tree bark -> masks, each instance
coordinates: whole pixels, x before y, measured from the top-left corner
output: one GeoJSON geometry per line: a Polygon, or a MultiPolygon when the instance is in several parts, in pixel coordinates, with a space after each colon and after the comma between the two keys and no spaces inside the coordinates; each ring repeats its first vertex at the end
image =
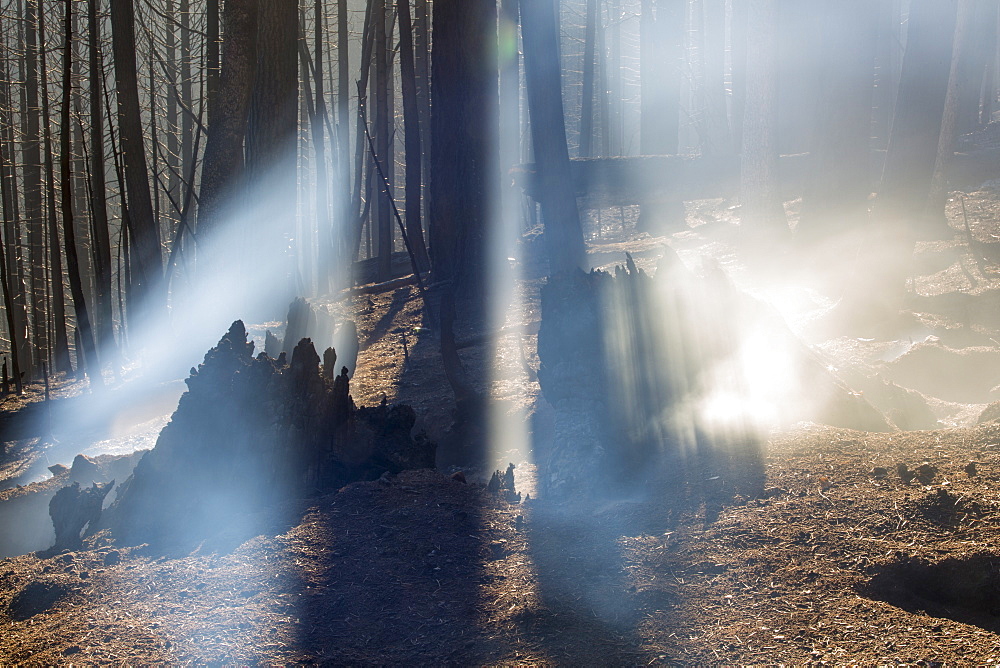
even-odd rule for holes
{"type": "Polygon", "coordinates": [[[228,208],[238,201],[245,191],[244,140],[246,135],[251,96],[253,91],[257,58],[257,34],[258,0],[227,0],[223,17],[225,38],[222,49],[222,64],[218,93],[214,102],[216,109],[208,114],[215,119],[208,135],[202,168],[198,220],[199,231],[209,235],[218,231],[228,208]]]}
{"type": "Polygon", "coordinates": [[[215,120],[212,116],[212,100],[217,96],[221,83],[220,60],[220,0],[206,0],[205,9],[206,32],[205,37],[205,97],[208,101],[208,122],[210,127],[215,120]]]}
{"type": "Polygon", "coordinates": [[[163,271],[158,224],[154,218],[138,94],[136,47],[134,32],[134,14],[131,0],[110,0],[116,88],[117,92],[119,126],[129,213],[131,223],[134,249],[133,258],[136,271],[132,278],[132,287],[142,307],[157,311],[164,306],[165,298],[161,291],[163,271]]]}
{"type": "Polygon", "coordinates": [[[259,265],[248,269],[254,273],[267,264],[274,277],[274,290],[266,309],[283,309],[301,287],[293,247],[297,193],[296,155],[298,120],[298,13],[296,0],[258,0],[257,55],[256,79],[250,109],[247,148],[247,166],[251,200],[261,213],[266,212],[266,221],[261,221],[259,240],[264,241],[255,260],[259,265]]]}
{"type": "Polygon", "coordinates": [[[90,72],[89,91],[90,119],[90,183],[91,209],[94,250],[94,266],[96,294],[95,324],[97,345],[103,351],[114,346],[111,248],[106,194],[107,188],[105,175],[106,161],[104,139],[104,106],[102,96],[103,79],[99,53],[101,31],[97,16],[98,0],[88,0],[88,59],[90,72]]]}
{"type": "Polygon", "coordinates": [[[963,77],[962,67],[970,47],[974,49],[977,45],[968,41],[970,29],[976,16],[974,0],[958,0],[951,65],[942,117],[934,172],[931,182],[927,203],[927,218],[942,223],[942,229],[947,229],[945,210],[948,190],[947,171],[953,161],[955,141],[959,129],[963,98],[963,88],[975,83],[976,93],[978,98],[979,82],[973,82],[963,77]]]}
{"type": "Polygon", "coordinates": [[[346,263],[352,263],[358,254],[361,241],[365,214],[371,201],[362,197],[366,189],[370,189],[371,174],[365,174],[365,165],[369,162],[364,159],[368,154],[366,135],[367,114],[362,112],[367,110],[366,98],[371,67],[374,36],[373,23],[373,8],[376,0],[367,0],[362,42],[359,80],[357,85],[358,101],[358,111],[356,119],[356,135],[354,161],[354,183],[352,193],[352,204],[349,212],[350,216],[345,223],[345,237],[346,241],[345,256],[346,263]]]}
{"type": "Polygon", "coordinates": [[[477,295],[484,288],[486,228],[491,216],[490,198],[498,184],[497,161],[498,131],[498,85],[496,15],[496,0],[437,0],[433,14],[432,80],[434,95],[432,113],[430,216],[429,235],[432,268],[439,279],[452,281],[456,289],[468,295],[477,295]]]}
{"type": "Polygon", "coordinates": [[[406,233],[420,270],[424,271],[429,268],[429,260],[425,244],[421,220],[421,210],[422,158],[419,119],[419,109],[410,13],[409,0],[396,0],[400,39],[400,58],[405,140],[405,197],[406,233]]]}
{"type": "Polygon", "coordinates": [[[561,91],[558,45],[558,18],[553,3],[548,0],[520,0],[528,101],[533,131],[534,154],[542,187],[541,207],[545,225],[545,237],[551,274],[556,274],[587,267],[582,228],[570,174],[561,91]]]}
{"type": "Polygon", "coordinates": [[[912,0],[909,13],[906,49],[904,53],[898,94],[880,190],[872,208],[872,224],[861,248],[856,272],[846,283],[843,303],[854,323],[865,328],[888,326],[893,328],[904,299],[910,259],[922,226],[936,158],[949,76],[958,2],[934,0],[912,0]]]}
{"type": "Polygon", "coordinates": [[[316,208],[316,225],[319,243],[317,279],[321,293],[328,293],[330,289],[331,270],[336,262],[334,247],[334,233],[331,222],[328,200],[328,180],[326,160],[326,143],[324,120],[327,117],[323,65],[323,0],[314,0],[314,46],[313,59],[314,97],[313,114],[310,123],[316,162],[315,204],[316,208]]]}
{"type": "Polygon", "coordinates": [[[952,49],[958,2],[934,0],[912,0],[900,86],[881,185],[873,212],[879,225],[897,227],[902,236],[903,249],[911,250],[916,226],[924,212],[936,159],[952,58],[952,49]]]}
{"type": "Polygon", "coordinates": [[[373,15],[375,30],[374,37],[375,59],[375,101],[374,134],[377,157],[387,181],[377,189],[386,196],[376,201],[376,219],[375,232],[378,262],[378,280],[388,280],[391,276],[391,258],[393,243],[393,234],[390,200],[393,196],[392,187],[394,167],[391,151],[389,106],[391,81],[389,74],[389,60],[391,33],[387,30],[391,13],[386,0],[376,0],[373,15]]]}
{"type": "Polygon", "coordinates": [[[594,87],[598,13],[598,0],[586,0],[586,9],[583,64],[582,71],[581,115],[580,124],[579,157],[587,158],[593,156],[594,115],[594,87]]]}
{"type": "Polygon", "coordinates": [[[103,385],[102,371],[94,339],[81,276],[74,224],[71,160],[71,140],[72,136],[70,106],[72,87],[70,83],[72,74],[73,16],[72,8],[73,0],[65,0],[63,71],[64,80],[60,128],[61,134],[61,206],[69,282],[83,351],[78,350],[78,367],[88,374],[92,384],[103,385]]]}
{"type": "Polygon", "coordinates": [[[797,233],[800,239],[813,246],[841,237],[847,232],[860,230],[868,220],[868,200],[872,190],[870,143],[878,11],[868,0],[843,0],[826,6],[823,17],[825,39],[821,46],[823,67],[817,74],[824,83],[818,108],[816,140],[809,186],[803,198],[802,214],[797,233]]]}
{"type": "MultiPolygon", "coordinates": [[[[48,231],[49,283],[51,289],[50,304],[54,341],[50,354],[53,361],[53,369],[57,372],[68,373],[72,371],[69,354],[62,262],[56,209],[54,151],[50,127],[47,120],[50,114],[48,90],[48,71],[45,46],[44,14],[40,4],[38,18],[39,61],[41,77],[43,130],[44,146],[44,158],[47,204],[46,219],[48,231]]],[[[68,96],[71,89],[71,72],[66,72],[63,87],[68,96]]],[[[66,113],[69,113],[69,102],[67,98],[64,105],[66,113]]],[[[72,182],[69,186],[69,196],[72,197],[72,182]]]]}
{"type": "Polygon", "coordinates": [[[37,34],[39,0],[26,0],[24,19],[24,102],[22,152],[23,167],[22,172],[24,195],[24,223],[27,229],[29,257],[31,339],[34,344],[34,366],[39,366],[49,353],[49,341],[46,323],[45,276],[45,253],[41,163],[39,83],[37,54],[39,48],[37,34]]]}
{"type": "Polygon", "coordinates": [[[725,82],[725,0],[703,0],[703,71],[704,79],[702,87],[704,97],[705,131],[706,135],[702,142],[702,153],[708,155],[733,152],[733,147],[728,118],[725,82]]]}
{"type": "Polygon", "coordinates": [[[749,0],[746,97],[742,135],[743,140],[741,174],[741,216],[744,233],[752,236],[751,241],[764,241],[760,237],[771,237],[787,232],[787,222],[778,190],[777,165],[778,156],[777,135],[778,102],[777,93],[777,0],[749,0]]]}
{"type": "Polygon", "coordinates": [[[347,0],[337,0],[337,25],[338,89],[337,93],[338,111],[337,117],[338,153],[341,180],[338,231],[337,236],[333,241],[337,250],[331,289],[334,291],[349,287],[353,248],[349,248],[348,237],[345,232],[354,226],[355,215],[352,205],[350,146],[350,93],[348,10],[347,0]]]}

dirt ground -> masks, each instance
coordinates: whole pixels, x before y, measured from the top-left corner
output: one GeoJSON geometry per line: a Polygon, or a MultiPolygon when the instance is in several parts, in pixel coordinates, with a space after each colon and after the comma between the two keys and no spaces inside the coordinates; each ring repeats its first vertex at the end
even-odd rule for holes
{"type": "MultiPolygon", "coordinates": [[[[914,327],[902,338],[835,337],[814,341],[816,352],[874,401],[888,382],[904,389],[910,411],[928,429],[871,433],[804,423],[772,433],[765,452],[766,489],[758,498],[737,497],[718,513],[691,502],[684,489],[571,508],[556,508],[536,498],[530,453],[515,433],[544,428],[544,407],[535,378],[539,279],[527,267],[505,316],[487,327],[502,332],[494,349],[480,344],[473,323],[458,328],[464,362],[472,370],[498,368],[489,387],[507,436],[493,445],[495,466],[515,463],[518,490],[532,497],[514,505],[489,493],[473,470],[465,483],[444,470],[406,472],[291,505],[261,522],[260,536],[222,537],[186,554],[115,545],[99,533],[80,552],[31,554],[0,560],[0,661],[21,664],[211,664],[502,665],[830,664],[969,665],[1000,661],[1000,423],[975,423],[1000,386],[1000,267],[968,244],[957,192],[948,207],[952,238],[920,243],[908,302],[914,327]]],[[[360,405],[394,400],[413,404],[432,438],[448,441],[451,397],[414,287],[323,305],[336,315],[355,315],[362,345],[351,393],[360,405]]],[[[688,202],[688,228],[665,238],[635,233],[633,212],[603,211],[601,234],[589,240],[595,266],[619,263],[629,250],[641,267],[652,268],[664,243],[685,258],[706,253],[739,276],[731,245],[736,214],[725,201],[688,202]]],[[[973,236],[986,245],[1000,239],[998,183],[962,195],[973,236]]],[[[4,455],[3,481],[15,481],[33,447],[20,440],[4,455]]],[[[806,332],[813,317],[831,306],[817,297],[795,325],[806,332]]]]}

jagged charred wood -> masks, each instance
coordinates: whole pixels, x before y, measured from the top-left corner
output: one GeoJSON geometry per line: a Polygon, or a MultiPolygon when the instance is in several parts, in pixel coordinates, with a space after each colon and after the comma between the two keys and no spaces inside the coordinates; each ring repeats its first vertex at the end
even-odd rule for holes
{"type": "Polygon", "coordinates": [[[115,480],[107,483],[94,483],[90,488],[81,488],[79,482],[75,482],[71,485],[60,489],[50,500],[49,511],[55,530],[55,539],[54,550],[71,549],[79,547],[81,543],[81,533],[86,526],[96,527],[101,517],[103,500],[114,486],[115,480]]]}
{"type": "Polygon", "coordinates": [[[269,511],[286,502],[314,492],[335,489],[354,480],[377,478],[381,473],[433,467],[436,448],[421,435],[410,436],[417,416],[407,406],[356,407],[350,395],[348,370],[344,368],[336,376],[320,373],[320,359],[309,339],[301,339],[292,351],[290,365],[261,354],[255,357],[242,323],[237,321],[187,380],[189,390],[181,398],[177,411],[158,439],[156,447],[144,456],[108,511],[105,524],[124,542],[197,540],[227,528],[245,527],[254,515],[269,511]]]}

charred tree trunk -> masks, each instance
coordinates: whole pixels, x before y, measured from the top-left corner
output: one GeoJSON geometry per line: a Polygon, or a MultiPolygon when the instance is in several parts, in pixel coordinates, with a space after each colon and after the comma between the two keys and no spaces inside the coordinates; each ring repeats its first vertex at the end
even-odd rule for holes
{"type": "MultiPolygon", "coordinates": [[[[191,66],[193,55],[191,43],[190,8],[190,0],[180,0],[179,5],[180,21],[181,25],[180,48],[181,57],[180,70],[180,94],[184,105],[191,113],[182,113],[180,131],[181,156],[180,163],[183,169],[189,170],[194,161],[194,127],[192,115],[195,106],[193,91],[191,66]]],[[[192,210],[187,211],[187,219],[194,221],[196,217],[197,203],[193,203],[192,210]]],[[[192,183],[187,184],[190,190],[193,186],[193,176],[192,183]]],[[[203,102],[199,104],[199,109],[204,109],[203,102]]]]}
{"type": "Polygon", "coordinates": [[[898,226],[894,232],[902,232],[904,248],[912,248],[914,229],[924,213],[936,159],[952,58],[952,50],[958,3],[932,0],[913,0],[911,5],[901,81],[881,185],[873,212],[880,225],[898,226]]]}
{"type": "Polygon", "coordinates": [[[84,292],[77,247],[74,223],[71,160],[71,118],[70,114],[73,34],[72,27],[72,0],[65,0],[63,72],[64,80],[60,128],[61,136],[61,205],[69,280],[83,351],[78,350],[78,366],[86,371],[92,384],[104,385],[84,292]]]}
{"type": "Polygon", "coordinates": [[[777,164],[778,154],[777,122],[778,117],[777,62],[777,0],[749,0],[746,97],[742,135],[741,196],[741,216],[746,234],[752,235],[753,243],[787,234],[787,223],[778,190],[777,164]]]}
{"type": "Polygon", "coordinates": [[[496,55],[496,0],[438,0],[434,7],[432,73],[434,97],[432,117],[430,219],[429,229],[430,255],[434,272],[438,278],[451,281],[456,289],[470,296],[479,294],[483,287],[487,222],[490,216],[490,195],[495,192],[498,125],[498,73],[496,55]]]}
{"type": "Polygon", "coordinates": [[[955,140],[959,131],[964,88],[974,85],[978,96],[979,82],[971,81],[963,77],[962,68],[969,48],[975,49],[978,45],[969,42],[968,37],[973,21],[977,19],[974,0],[958,0],[951,66],[942,117],[934,172],[931,182],[926,211],[928,221],[935,220],[942,224],[942,229],[947,229],[945,210],[948,189],[947,172],[953,160],[955,140]]]}
{"type": "Polygon", "coordinates": [[[843,237],[843,233],[860,230],[868,220],[868,201],[872,188],[870,173],[870,139],[878,10],[865,0],[843,0],[827,6],[824,17],[823,67],[819,75],[824,84],[819,105],[817,143],[814,149],[811,181],[803,201],[803,212],[797,232],[800,239],[813,246],[843,237]]]}
{"type": "Polygon", "coordinates": [[[732,99],[730,121],[732,136],[732,145],[735,152],[740,154],[743,144],[743,127],[746,103],[749,5],[750,0],[731,0],[731,24],[732,99]]]}
{"type": "Polygon", "coordinates": [[[413,25],[414,66],[417,88],[417,101],[421,139],[423,192],[422,199],[424,209],[423,224],[425,234],[428,234],[429,206],[429,184],[432,176],[430,167],[431,145],[431,97],[430,88],[431,80],[429,63],[430,51],[430,12],[427,0],[414,0],[413,25]]]}
{"type": "Polygon", "coordinates": [[[554,4],[546,0],[520,0],[520,4],[528,103],[531,117],[534,154],[542,186],[541,206],[545,224],[545,241],[549,259],[550,273],[557,274],[587,267],[581,222],[570,174],[561,89],[558,47],[558,19],[554,4]]]}
{"type": "MultiPolygon", "coordinates": [[[[48,71],[45,46],[44,12],[40,4],[38,18],[39,61],[41,77],[43,133],[44,143],[44,161],[47,201],[46,219],[48,231],[49,283],[51,289],[50,304],[54,340],[50,356],[53,361],[53,369],[57,372],[68,373],[72,371],[69,355],[62,258],[60,247],[56,206],[54,151],[49,121],[50,113],[48,90],[48,71]]],[[[64,82],[64,92],[71,89],[71,71],[66,71],[64,82]]],[[[68,114],[69,102],[66,98],[65,105],[68,114]]],[[[68,188],[72,197],[72,182],[68,188]]]]}
{"type": "MultiPolygon", "coordinates": [[[[582,71],[581,115],[580,126],[579,157],[593,157],[594,113],[594,87],[598,13],[598,0],[586,0],[586,9],[583,64],[582,71]]],[[[513,4],[508,0],[507,4],[513,4]]]]}
{"type": "Polygon", "coordinates": [[[905,296],[909,262],[921,227],[925,226],[925,210],[936,158],[949,76],[958,3],[933,0],[913,0],[910,7],[906,48],[903,60],[899,90],[880,190],[872,210],[873,223],[862,247],[855,276],[845,287],[844,306],[850,317],[845,323],[868,329],[884,326],[893,327],[905,296]]]}
{"type": "MultiPolygon", "coordinates": [[[[4,244],[4,248],[0,248],[0,287],[3,291],[3,301],[6,318],[6,323],[10,339],[10,351],[7,357],[11,362],[16,391],[19,396],[23,392],[19,355],[20,344],[19,329],[15,317],[14,302],[8,272],[7,251],[10,246],[10,236],[4,244]]],[[[5,381],[0,393],[5,393],[9,390],[5,381]]]]}
{"type": "Polygon", "coordinates": [[[703,72],[704,80],[702,86],[704,99],[705,129],[706,135],[702,142],[702,152],[707,155],[733,153],[733,148],[728,118],[725,84],[725,4],[725,0],[703,0],[703,72]]]}
{"type": "Polygon", "coordinates": [[[419,105],[417,97],[417,83],[409,5],[409,0],[396,0],[400,39],[400,58],[405,139],[405,197],[406,233],[420,270],[429,269],[429,260],[425,244],[421,219],[422,152],[419,119],[419,105]]]}
{"type": "MultiPolygon", "coordinates": [[[[640,151],[641,155],[672,155],[678,153],[684,30],[685,1],[680,0],[643,0],[640,28],[640,70],[641,74],[640,151]]],[[[639,228],[658,234],[672,226],[684,226],[685,213],[682,201],[673,202],[642,202],[639,228]]]]}
{"type": "Polygon", "coordinates": [[[45,275],[45,255],[43,205],[42,194],[43,190],[41,162],[39,80],[37,55],[39,47],[37,31],[40,0],[27,0],[25,7],[24,24],[24,103],[22,148],[24,201],[24,221],[27,229],[30,273],[30,315],[32,339],[34,343],[34,366],[38,366],[49,355],[49,339],[46,324],[45,275]]]}
{"type": "Polygon", "coordinates": [[[340,169],[340,204],[338,215],[337,237],[332,240],[337,250],[331,288],[338,290],[350,285],[350,270],[353,248],[348,249],[348,238],[344,233],[353,227],[355,215],[352,206],[350,146],[350,93],[348,13],[347,0],[337,0],[337,25],[338,89],[337,94],[338,112],[337,116],[338,158],[340,169]]]}
{"type": "Polygon", "coordinates": [[[136,50],[133,6],[131,0],[110,0],[119,125],[125,182],[134,251],[133,260],[137,271],[132,278],[132,287],[143,308],[158,310],[164,305],[165,297],[161,292],[163,270],[158,225],[154,218],[138,94],[136,50]]]}
{"type": "Polygon", "coordinates": [[[313,64],[314,94],[313,116],[310,121],[316,164],[315,204],[316,208],[316,227],[319,241],[317,278],[320,292],[329,293],[331,270],[336,261],[334,243],[334,236],[328,201],[328,181],[324,121],[327,116],[323,62],[323,0],[314,0],[314,41],[313,64]]]}
{"type": "Polygon", "coordinates": [[[222,51],[222,68],[217,96],[209,102],[217,107],[208,114],[214,119],[206,145],[202,170],[198,219],[199,231],[209,234],[218,231],[227,208],[244,192],[244,145],[257,58],[256,43],[257,32],[258,0],[227,0],[224,13],[225,39],[222,51]]]}
{"type": "Polygon", "coordinates": [[[366,210],[370,204],[370,198],[362,197],[370,183],[370,175],[365,174],[366,157],[368,153],[366,135],[366,99],[372,58],[373,38],[373,7],[376,0],[367,0],[362,42],[359,80],[357,85],[358,101],[358,111],[356,119],[356,133],[354,163],[354,182],[351,207],[349,211],[350,216],[345,223],[345,236],[346,240],[345,257],[348,263],[352,262],[359,253],[366,210]]]}
{"type": "Polygon", "coordinates": [[[377,159],[381,165],[381,169],[388,183],[380,184],[379,191],[384,191],[386,198],[377,200],[375,233],[377,248],[378,280],[383,281],[391,278],[391,258],[393,246],[393,231],[391,217],[391,204],[389,200],[393,198],[392,186],[394,166],[391,155],[390,120],[389,106],[391,91],[391,81],[389,73],[389,61],[391,33],[388,29],[391,12],[386,0],[376,0],[373,17],[375,29],[374,37],[375,59],[375,102],[374,131],[377,159]]]}
{"type": "Polygon", "coordinates": [[[98,0],[88,0],[88,59],[90,72],[89,91],[90,117],[90,190],[94,253],[94,267],[96,290],[95,328],[97,345],[103,351],[114,347],[111,247],[106,194],[107,188],[105,176],[106,162],[104,138],[104,106],[102,97],[103,73],[99,56],[100,30],[97,15],[98,0]]]}
{"type": "Polygon", "coordinates": [[[26,306],[27,300],[22,268],[20,212],[17,200],[13,131],[11,115],[11,101],[9,69],[5,66],[2,104],[3,108],[0,112],[0,203],[2,203],[4,248],[0,250],[4,264],[4,306],[11,343],[10,354],[18,395],[21,391],[21,371],[29,372],[31,365],[31,357],[26,306]]]}
{"type": "Polygon", "coordinates": [[[220,60],[220,0],[206,0],[205,9],[206,32],[204,46],[205,52],[205,97],[208,102],[208,122],[210,127],[215,120],[212,116],[213,101],[217,96],[221,83],[220,60]]]}
{"type": "Polygon", "coordinates": [[[273,294],[266,298],[268,312],[284,307],[299,290],[300,284],[293,243],[297,194],[296,157],[298,118],[298,13],[296,0],[258,0],[257,51],[256,77],[249,115],[247,143],[247,164],[250,192],[258,210],[266,215],[266,222],[262,219],[260,240],[264,241],[255,260],[260,266],[247,269],[256,273],[263,267],[274,277],[273,294]]]}

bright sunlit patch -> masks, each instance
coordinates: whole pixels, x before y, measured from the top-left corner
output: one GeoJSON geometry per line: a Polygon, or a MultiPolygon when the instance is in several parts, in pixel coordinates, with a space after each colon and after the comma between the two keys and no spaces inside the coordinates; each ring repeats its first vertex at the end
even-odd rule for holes
{"type": "Polygon", "coordinates": [[[747,396],[743,394],[721,390],[709,396],[703,403],[701,409],[701,418],[708,424],[715,427],[744,427],[748,426],[761,427],[768,425],[774,420],[776,416],[773,405],[763,400],[747,396]]]}

